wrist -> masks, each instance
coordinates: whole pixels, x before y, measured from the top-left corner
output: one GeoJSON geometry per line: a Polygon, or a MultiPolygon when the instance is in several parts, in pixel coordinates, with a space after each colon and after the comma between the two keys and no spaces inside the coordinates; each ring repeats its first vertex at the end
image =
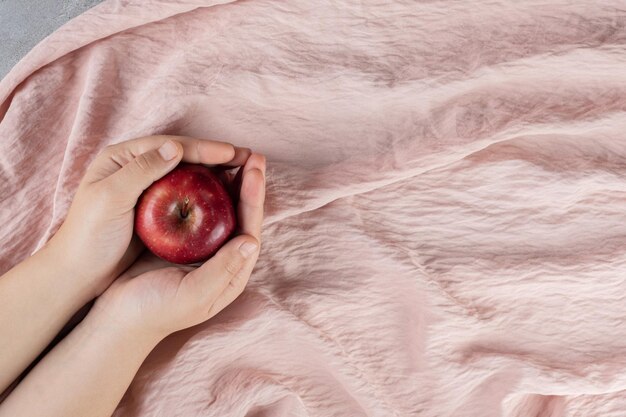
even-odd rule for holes
{"type": "Polygon", "coordinates": [[[102,306],[97,302],[82,323],[89,334],[95,337],[102,337],[118,341],[122,344],[124,348],[134,348],[146,351],[147,355],[166,335],[140,325],[141,323],[131,321],[119,316],[112,311],[102,306]]]}
{"type": "Polygon", "coordinates": [[[152,332],[141,327],[120,319],[110,312],[104,311],[98,308],[96,303],[83,322],[86,331],[92,337],[105,338],[109,340],[119,341],[122,345],[124,349],[132,349],[145,352],[146,355],[164,338],[156,332],[152,332]]]}
{"type": "Polygon", "coordinates": [[[47,244],[30,257],[28,261],[34,266],[33,270],[40,276],[45,276],[46,280],[59,292],[73,299],[79,308],[91,300],[96,297],[94,285],[88,280],[84,280],[84,274],[77,270],[70,267],[67,261],[68,255],[58,251],[56,247],[50,244],[47,244]]]}
{"type": "Polygon", "coordinates": [[[59,285],[63,286],[67,290],[79,293],[86,302],[91,300],[98,296],[102,291],[100,283],[102,280],[97,277],[94,271],[85,271],[81,266],[81,262],[76,257],[55,235],[52,239],[33,255],[44,270],[55,275],[59,285]]]}

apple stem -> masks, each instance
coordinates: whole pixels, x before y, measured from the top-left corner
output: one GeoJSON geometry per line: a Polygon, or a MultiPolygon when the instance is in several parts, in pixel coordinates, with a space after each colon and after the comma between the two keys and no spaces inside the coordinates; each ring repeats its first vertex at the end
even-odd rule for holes
{"type": "Polygon", "coordinates": [[[182,208],[181,209],[181,214],[182,218],[186,218],[188,215],[188,210],[189,198],[187,197],[185,197],[182,208]]]}

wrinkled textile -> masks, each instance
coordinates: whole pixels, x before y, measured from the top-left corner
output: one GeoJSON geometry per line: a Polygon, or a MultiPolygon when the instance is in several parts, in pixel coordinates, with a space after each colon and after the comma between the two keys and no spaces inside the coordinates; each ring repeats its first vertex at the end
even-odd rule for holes
{"type": "Polygon", "coordinates": [[[0,272],[41,246],[61,224],[87,163],[106,145],[158,132],[230,141],[268,155],[268,201],[261,257],[245,294],[213,321],[168,337],[147,359],[116,412],[116,416],[299,416],[554,417],[623,416],[626,405],[626,59],[626,1],[434,1],[324,0],[162,1],[117,0],[104,3],[65,25],[35,48],[0,84],[0,272]]]}

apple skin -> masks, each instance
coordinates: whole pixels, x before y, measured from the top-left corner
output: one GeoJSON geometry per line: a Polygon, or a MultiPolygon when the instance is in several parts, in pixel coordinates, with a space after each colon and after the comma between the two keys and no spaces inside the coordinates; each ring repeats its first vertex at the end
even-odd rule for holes
{"type": "Polygon", "coordinates": [[[201,262],[211,257],[229,238],[236,227],[236,217],[233,203],[224,185],[211,169],[202,165],[181,163],[174,170],[155,182],[141,195],[136,206],[135,221],[135,231],[146,247],[161,259],[178,264],[187,264],[201,262]]]}

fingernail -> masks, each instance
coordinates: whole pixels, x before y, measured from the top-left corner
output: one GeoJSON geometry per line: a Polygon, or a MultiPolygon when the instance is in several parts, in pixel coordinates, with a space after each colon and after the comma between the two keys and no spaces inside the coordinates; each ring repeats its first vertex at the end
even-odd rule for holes
{"type": "Polygon", "coordinates": [[[171,141],[169,140],[163,144],[159,147],[158,151],[162,158],[166,161],[172,160],[173,159],[177,156],[178,152],[177,146],[171,141]]]}
{"type": "Polygon", "coordinates": [[[248,242],[244,242],[239,248],[240,251],[244,258],[248,258],[251,255],[256,251],[258,247],[256,243],[248,242]]]}

